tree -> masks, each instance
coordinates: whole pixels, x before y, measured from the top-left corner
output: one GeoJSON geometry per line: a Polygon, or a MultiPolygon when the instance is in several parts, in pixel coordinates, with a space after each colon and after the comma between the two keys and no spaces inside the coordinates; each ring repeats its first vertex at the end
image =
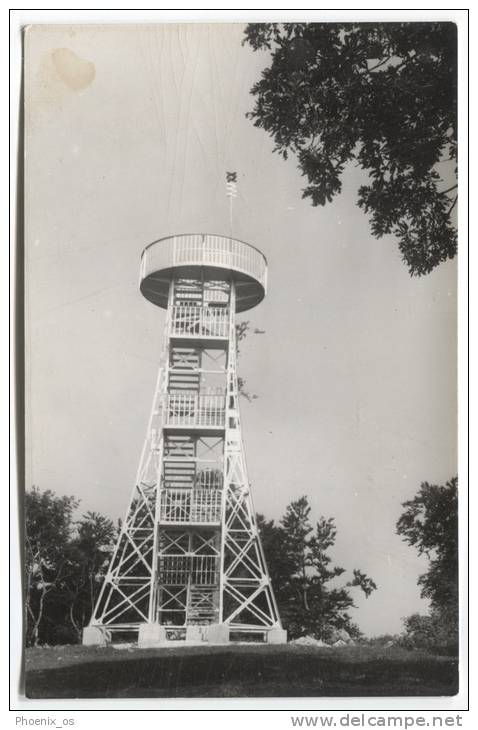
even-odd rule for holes
{"type": "Polygon", "coordinates": [[[59,497],[49,490],[42,492],[34,486],[25,496],[26,618],[26,639],[28,645],[72,643],[81,640],[82,629],[89,622],[104,575],[106,571],[117,533],[112,521],[94,512],[88,512],[75,522],[74,514],[79,505],[79,500],[72,496],[59,497]]]}
{"type": "Polygon", "coordinates": [[[278,593],[282,586],[285,586],[290,577],[292,569],[288,558],[285,554],[283,548],[283,531],[280,525],[276,525],[274,520],[267,521],[262,514],[256,514],[256,521],[260,536],[262,548],[266,557],[266,562],[269,575],[277,598],[278,593]]]}
{"type": "Polygon", "coordinates": [[[358,205],[369,215],[373,235],[395,234],[402,257],[411,275],[422,275],[456,254],[457,234],[453,216],[456,203],[457,115],[457,73],[456,26],[450,22],[411,23],[324,23],[248,24],[244,40],[256,51],[260,49],[272,51],[271,62],[251,91],[255,98],[255,106],[248,116],[274,138],[275,150],[285,159],[291,154],[296,156],[299,168],[309,184],[302,191],[315,207],[330,202],[341,190],[343,172],[352,161],[368,174],[368,181],[358,190],[358,205]]]}
{"type": "Polygon", "coordinates": [[[68,618],[76,634],[77,640],[81,641],[83,628],[88,624],[94,609],[102,582],[110,561],[117,535],[115,527],[112,521],[95,512],[87,512],[82,518],[75,523],[76,533],[68,547],[69,561],[69,568],[64,587],[64,598],[67,608],[68,618]]]}
{"type": "Polygon", "coordinates": [[[45,612],[49,609],[48,602],[51,594],[61,592],[62,585],[69,568],[69,543],[73,529],[72,518],[73,512],[79,502],[72,496],[57,497],[50,489],[42,493],[38,488],[34,487],[25,496],[25,517],[26,603],[26,632],[27,644],[35,646],[43,640],[42,631],[45,621],[45,612]]]}
{"type": "Polygon", "coordinates": [[[307,634],[323,640],[329,640],[336,629],[345,629],[352,637],[361,634],[352,622],[348,610],[355,605],[349,588],[360,587],[367,597],[376,589],[375,583],[359,570],[353,570],[353,579],[341,586],[334,585],[333,581],[345,572],[344,568],[333,566],[328,550],[334,546],[337,532],[333,519],[321,517],[314,529],[310,522],[310,506],[306,497],[302,497],[289,505],[278,526],[273,521],[267,522],[262,515],[258,515],[258,525],[265,554],[280,613],[290,637],[294,638],[307,634]]]}
{"type": "Polygon", "coordinates": [[[409,618],[406,627],[408,634],[418,635],[418,627],[422,635],[425,630],[434,635],[434,641],[440,644],[457,642],[458,638],[458,480],[456,476],[444,485],[436,485],[423,482],[416,496],[411,500],[403,503],[404,510],[397,523],[397,532],[409,544],[429,558],[429,570],[418,578],[418,582],[421,587],[421,596],[430,599],[430,617],[426,625],[415,616],[409,618]]]}

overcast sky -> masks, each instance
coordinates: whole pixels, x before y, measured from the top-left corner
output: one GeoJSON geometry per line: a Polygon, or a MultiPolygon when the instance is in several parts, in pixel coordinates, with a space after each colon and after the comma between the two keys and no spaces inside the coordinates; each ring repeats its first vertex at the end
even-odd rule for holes
{"type": "Polygon", "coordinates": [[[242,402],[243,431],[255,507],[269,518],[279,519],[290,501],[306,493],[315,516],[335,517],[339,534],[333,556],[343,567],[364,569],[380,587],[368,600],[358,595],[354,619],[369,634],[400,631],[402,617],[425,608],[415,581],[427,564],[394,533],[402,502],[413,497],[423,480],[441,484],[456,473],[455,333],[455,262],[446,262],[425,278],[411,278],[401,260],[393,237],[373,239],[366,217],[356,206],[357,188],[363,178],[357,167],[346,170],[343,193],[325,208],[314,208],[299,195],[304,183],[292,159],[286,162],[272,153],[273,141],[244,117],[253,104],[249,91],[269,57],[241,46],[243,25],[36,27],[28,31],[26,74],[27,113],[26,246],[27,276],[27,484],[80,497],[82,510],[96,510],[115,519],[124,515],[138,464],[157,373],[165,313],[143,299],[137,287],[141,249],[156,238],[183,232],[229,233],[228,204],[225,194],[225,170],[237,170],[239,195],[235,202],[233,235],[259,247],[269,259],[269,290],[265,301],[242,317],[266,333],[248,337],[242,347],[238,370],[258,399],[242,402]]]}

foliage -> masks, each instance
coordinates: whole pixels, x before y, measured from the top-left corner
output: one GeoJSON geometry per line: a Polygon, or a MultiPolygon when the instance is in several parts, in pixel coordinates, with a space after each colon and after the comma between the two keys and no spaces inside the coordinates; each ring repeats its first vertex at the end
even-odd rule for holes
{"type": "Polygon", "coordinates": [[[436,654],[458,655],[458,635],[450,635],[450,627],[444,622],[442,617],[437,612],[431,612],[431,615],[421,615],[417,613],[410,615],[404,619],[404,630],[399,639],[398,644],[409,650],[421,650],[430,651],[436,654]]]}
{"type": "Polygon", "coordinates": [[[348,164],[353,162],[368,174],[368,182],[358,189],[358,205],[369,215],[373,235],[395,234],[402,257],[412,275],[422,275],[456,254],[457,232],[451,215],[456,203],[457,117],[457,65],[455,24],[442,22],[410,23],[322,23],[248,24],[244,40],[256,51],[260,49],[271,51],[271,61],[251,90],[255,98],[255,106],[249,117],[273,137],[276,151],[285,159],[293,153],[307,184],[302,193],[315,206],[328,203],[342,190],[342,176],[348,164]]]}
{"type": "MultiPolygon", "coordinates": [[[[236,341],[236,356],[238,357],[240,353],[240,343],[250,334],[251,334],[249,321],[244,320],[237,323],[235,327],[236,341]]],[[[259,398],[256,394],[252,394],[247,390],[245,381],[242,377],[238,377],[238,387],[239,395],[245,398],[249,401],[259,398]]],[[[254,327],[253,334],[264,334],[264,331],[254,327]]]]}
{"type": "Polygon", "coordinates": [[[386,649],[393,647],[398,645],[400,637],[395,634],[386,633],[379,635],[362,639],[363,643],[370,647],[386,649]]]}
{"type": "Polygon", "coordinates": [[[25,507],[26,514],[25,545],[26,575],[26,630],[27,644],[37,645],[41,639],[41,633],[45,620],[45,613],[48,609],[49,598],[51,594],[61,592],[68,566],[68,547],[72,532],[72,517],[74,509],[78,506],[77,500],[71,496],[57,497],[49,490],[42,493],[38,488],[34,488],[26,494],[25,507]]]}
{"type": "Polygon", "coordinates": [[[419,577],[418,583],[421,587],[421,595],[430,600],[430,617],[421,617],[416,614],[405,620],[405,636],[410,638],[410,642],[423,642],[428,635],[428,644],[457,644],[458,638],[458,480],[456,476],[443,486],[423,482],[416,496],[411,500],[403,503],[404,511],[397,523],[397,531],[411,546],[416,547],[419,553],[427,556],[429,560],[429,567],[427,572],[419,577]]]}
{"type": "Polygon", "coordinates": [[[349,588],[360,587],[367,597],[376,589],[375,583],[359,570],[354,570],[352,580],[339,587],[333,582],[345,572],[344,568],[332,565],[332,560],[328,552],[335,542],[337,532],[333,519],[321,517],[314,528],[310,522],[310,506],[306,497],[302,497],[289,505],[278,526],[272,521],[267,522],[262,515],[258,515],[258,526],[281,617],[291,639],[308,635],[328,641],[336,630],[345,629],[351,636],[358,637],[361,633],[353,623],[347,610],[355,605],[349,588]]]}
{"type": "Polygon", "coordinates": [[[65,598],[68,605],[68,613],[69,619],[76,633],[77,639],[81,641],[83,627],[87,625],[94,609],[96,599],[106,571],[111,559],[116,532],[112,521],[95,512],[88,512],[76,523],[77,533],[69,545],[70,569],[65,585],[65,598]]]}
{"type": "Polygon", "coordinates": [[[25,551],[26,573],[25,599],[26,609],[26,645],[52,644],[74,642],[80,639],[83,626],[88,623],[101,580],[107,565],[109,552],[112,548],[115,530],[111,521],[95,513],[88,513],[75,522],[74,513],[80,502],[73,496],[58,497],[50,490],[42,492],[34,486],[25,496],[25,551]]]}

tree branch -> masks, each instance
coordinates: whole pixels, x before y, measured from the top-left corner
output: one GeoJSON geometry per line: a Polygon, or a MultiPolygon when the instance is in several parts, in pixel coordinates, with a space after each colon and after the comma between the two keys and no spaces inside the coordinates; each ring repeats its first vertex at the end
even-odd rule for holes
{"type": "Polygon", "coordinates": [[[459,195],[457,195],[454,200],[452,204],[447,213],[447,215],[450,215],[451,212],[455,206],[457,202],[458,196],[459,195]]]}
{"type": "Polygon", "coordinates": [[[448,193],[457,188],[458,188],[458,184],[455,184],[455,185],[451,187],[446,190],[442,191],[440,191],[439,195],[444,195],[448,193]]]}
{"type": "Polygon", "coordinates": [[[383,65],[388,61],[389,61],[391,57],[390,55],[385,58],[385,59],[374,66],[366,70],[369,73],[375,70],[383,65]]]}

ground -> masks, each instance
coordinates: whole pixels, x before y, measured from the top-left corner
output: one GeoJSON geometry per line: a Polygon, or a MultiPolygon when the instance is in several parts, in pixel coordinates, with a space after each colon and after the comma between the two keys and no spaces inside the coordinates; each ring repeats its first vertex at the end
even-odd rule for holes
{"type": "Polygon", "coordinates": [[[365,646],[322,648],[289,645],[275,646],[242,644],[231,646],[187,646],[156,649],[68,646],[26,649],[26,695],[30,698],[101,698],[110,697],[133,698],[164,697],[294,697],[403,696],[432,696],[457,694],[458,688],[458,662],[456,658],[407,651],[398,647],[376,648],[365,646]]]}

